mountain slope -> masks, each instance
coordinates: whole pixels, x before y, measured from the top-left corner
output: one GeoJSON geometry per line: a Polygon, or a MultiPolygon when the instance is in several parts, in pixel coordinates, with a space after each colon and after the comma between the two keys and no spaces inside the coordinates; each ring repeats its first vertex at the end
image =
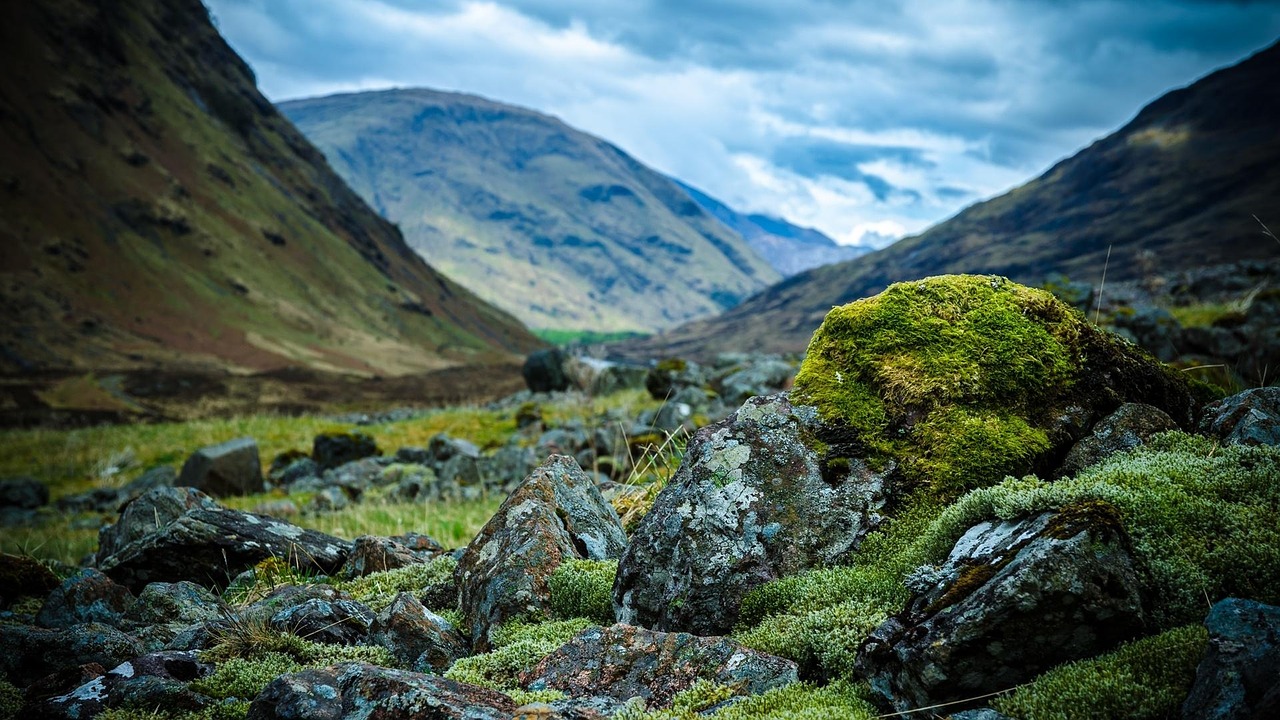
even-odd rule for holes
{"type": "Polygon", "coordinates": [[[380,212],[401,226],[411,245],[443,272],[536,329],[652,331],[725,310],[781,277],[737,235],[706,213],[675,184],[609,144],[544,115],[472,96],[423,90],[394,90],[341,95],[282,103],[280,107],[327,156],[337,171],[380,212]]]}
{"type": "Polygon", "coordinates": [[[783,219],[760,214],[746,214],[739,212],[692,186],[676,180],[679,185],[705,210],[743,237],[752,248],[770,263],[772,267],[784,276],[791,276],[808,269],[859,257],[871,251],[870,247],[840,245],[828,236],[815,229],[797,226],[783,219]]]}
{"type": "Polygon", "coordinates": [[[1039,283],[1052,271],[1096,284],[1107,266],[1107,281],[1135,279],[1149,269],[1164,274],[1197,267],[1280,255],[1280,244],[1262,234],[1255,215],[1275,230],[1280,228],[1280,55],[1280,43],[1150,103],[1128,124],[1005,195],[977,204],[925,232],[855,260],[814,269],[788,279],[717,318],[684,326],[662,336],[620,347],[620,352],[642,355],[706,355],[722,349],[753,348],[776,352],[802,351],[829,308],[876,293],[891,283],[945,273],[994,273],[1025,283],[1039,283]]]}
{"type": "Polygon", "coordinates": [[[84,0],[53,0],[37,3],[8,3],[0,13],[0,49],[6,70],[0,89],[0,261],[0,369],[186,367],[248,371],[295,367],[363,374],[400,374],[510,357],[539,344],[520,324],[432,270],[406,246],[396,229],[369,209],[328,167],[322,155],[257,91],[252,72],[216,33],[200,0],[105,3],[84,0]]]}

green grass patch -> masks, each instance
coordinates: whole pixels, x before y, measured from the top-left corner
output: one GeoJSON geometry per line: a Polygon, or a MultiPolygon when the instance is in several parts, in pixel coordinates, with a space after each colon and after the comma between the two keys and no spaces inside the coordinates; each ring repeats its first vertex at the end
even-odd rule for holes
{"type": "Polygon", "coordinates": [[[606,343],[638,338],[647,337],[646,333],[631,331],[617,331],[607,332],[584,330],[562,329],[532,329],[533,334],[544,341],[553,345],[561,346],[573,344],[585,344],[606,343]]]}
{"type": "Polygon", "coordinates": [[[493,648],[490,652],[461,659],[445,672],[445,677],[456,681],[469,683],[505,692],[518,688],[518,677],[521,672],[532,667],[546,656],[592,625],[591,621],[583,618],[529,624],[516,620],[503,625],[494,633],[493,648]]]}

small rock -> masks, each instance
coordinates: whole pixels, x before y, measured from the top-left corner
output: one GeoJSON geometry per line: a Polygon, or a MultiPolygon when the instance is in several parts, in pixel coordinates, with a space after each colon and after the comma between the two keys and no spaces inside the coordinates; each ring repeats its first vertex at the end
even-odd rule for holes
{"type": "Polygon", "coordinates": [[[361,644],[365,640],[375,619],[374,613],[367,606],[350,599],[325,600],[316,598],[280,611],[270,619],[270,625],[277,630],[291,633],[315,642],[345,645],[361,644]]]}
{"type": "Polygon", "coordinates": [[[307,513],[321,513],[338,511],[347,508],[351,503],[348,493],[339,487],[325,487],[316,492],[306,505],[307,513]]]}
{"type": "Polygon", "coordinates": [[[1208,651],[1198,667],[1194,684],[1182,708],[1182,717],[1186,720],[1242,720],[1280,717],[1280,608],[1242,599],[1230,598],[1215,603],[1205,621],[1210,637],[1208,651]]]}
{"type": "Polygon", "coordinates": [[[219,599],[205,588],[190,582],[182,581],[177,583],[153,582],[145,586],[121,620],[121,627],[127,631],[135,634],[148,650],[155,650],[171,641],[180,631],[195,623],[215,620],[221,617],[219,599]]]}
{"type": "Polygon", "coordinates": [[[86,663],[97,663],[105,667],[115,667],[124,661],[144,654],[142,647],[136,639],[110,626],[98,623],[90,623],[55,629],[50,629],[0,622],[0,673],[7,674],[16,685],[25,686],[51,673],[77,667],[86,663]]]}
{"type": "Polygon", "coordinates": [[[214,497],[234,496],[262,492],[264,488],[260,457],[257,444],[252,438],[245,437],[200,449],[190,456],[183,467],[176,484],[183,487],[193,487],[214,497]]]}
{"type": "Polygon", "coordinates": [[[57,576],[44,564],[32,557],[0,553],[0,607],[5,607],[14,600],[23,597],[45,597],[60,584],[57,576]]]}
{"type": "Polygon", "coordinates": [[[427,450],[419,447],[406,446],[398,449],[394,455],[394,459],[396,463],[412,465],[425,465],[429,460],[430,456],[427,450]]]}
{"type": "Polygon", "coordinates": [[[211,703],[210,699],[187,689],[185,684],[211,674],[213,666],[199,660],[194,652],[165,651],[142,656],[116,666],[109,672],[93,678],[69,692],[48,698],[24,710],[32,717],[78,720],[92,717],[109,708],[124,707],[159,707],[176,711],[196,711],[211,703]]]}
{"type": "Polygon", "coordinates": [[[336,468],[350,462],[377,455],[380,451],[372,437],[362,433],[328,433],[317,435],[313,441],[312,458],[321,471],[336,468]]]}
{"type": "Polygon", "coordinates": [[[457,660],[466,656],[466,641],[449,622],[424,607],[412,594],[406,592],[398,595],[391,605],[379,613],[372,629],[369,641],[386,647],[399,662],[418,671],[442,673],[457,660]]]}
{"type": "Polygon", "coordinates": [[[1055,475],[1057,478],[1073,476],[1081,470],[1097,464],[1112,454],[1132,449],[1145,443],[1157,433],[1179,429],[1176,423],[1168,414],[1153,406],[1139,403],[1125,403],[1113,413],[1100,421],[1093,428],[1091,434],[1077,442],[1068,453],[1055,475]]]}
{"type": "Polygon", "coordinates": [[[1247,390],[1206,406],[1200,425],[1200,432],[1220,438],[1226,444],[1265,445],[1280,445],[1280,387],[1272,386],[1247,390]]]}
{"type": "Polygon", "coordinates": [[[11,507],[25,509],[36,509],[49,503],[49,492],[47,486],[32,477],[23,477],[0,479],[0,508],[11,507]]]}
{"type": "Polygon", "coordinates": [[[390,538],[371,536],[361,536],[354,540],[352,549],[339,573],[343,577],[352,578],[426,562],[441,550],[437,544],[424,551],[412,549],[390,538]]]}
{"type": "Polygon", "coordinates": [[[77,624],[95,622],[115,626],[120,624],[122,617],[134,602],[134,596],[128,589],[118,584],[96,569],[86,568],[68,578],[48,595],[37,617],[37,625],[48,628],[66,627],[77,624]]]}
{"type": "Polygon", "coordinates": [[[269,484],[275,487],[288,487],[304,479],[319,476],[321,472],[321,468],[313,459],[299,451],[290,451],[279,455],[272,461],[268,470],[267,477],[269,484]]]}
{"type": "Polygon", "coordinates": [[[255,514],[269,516],[284,519],[294,517],[300,514],[300,509],[294,501],[287,499],[278,499],[261,502],[254,506],[251,512],[255,514]]]}
{"type": "Polygon", "coordinates": [[[529,390],[536,393],[541,392],[556,392],[568,389],[570,382],[563,369],[564,355],[559,349],[552,348],[536,351],[528,355],[522,368],[522,373],[529,390]]]}
{"type": "Polygon", "coordinates": [[[65,694],[106,674],[107,670],[101,665],[97,663],[88,663],[72,668],[68,668],[50,674],[36,681],[26,688],[24,695],[25,702],[29,706],[51,697],[65,694]]]}

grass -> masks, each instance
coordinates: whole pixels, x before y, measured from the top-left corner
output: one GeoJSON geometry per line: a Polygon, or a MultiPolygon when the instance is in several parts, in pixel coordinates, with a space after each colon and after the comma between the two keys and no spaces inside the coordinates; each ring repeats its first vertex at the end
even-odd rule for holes
{"type": "Polygon", "coordinates": [[[605,343],[637,338],[647,337],[647,334],[631,331],[604,332],[585,330],[561,329],[537,329],[532,331],[534,335],[551,344],[561,346],[580,343],[584,344],[605,343]]]}

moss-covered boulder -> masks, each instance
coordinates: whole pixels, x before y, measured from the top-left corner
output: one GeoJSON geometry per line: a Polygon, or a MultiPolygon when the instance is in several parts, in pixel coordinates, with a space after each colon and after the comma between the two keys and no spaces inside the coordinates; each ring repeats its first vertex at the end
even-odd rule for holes
{"type": "Polygon", "coordinates": [[[1143,402],[1163,410],[1184,428],[1191,426],[1196,402],[1183,378],[1131,344],[1090,324],[1082,314],[1045,291],[1025,287],[996,276],[943,276],[892,285],[879,295],[832,309],[813,337],[792,391],[792,403],[815,405],[825,423],[830,456],[896,459],[908,483],[929,488],[935,496],[950,500],[965,490],[997,482],[1005,476],[1036,472],[1045,475],[1092,423],[1126,402],[1143,402]]]}

